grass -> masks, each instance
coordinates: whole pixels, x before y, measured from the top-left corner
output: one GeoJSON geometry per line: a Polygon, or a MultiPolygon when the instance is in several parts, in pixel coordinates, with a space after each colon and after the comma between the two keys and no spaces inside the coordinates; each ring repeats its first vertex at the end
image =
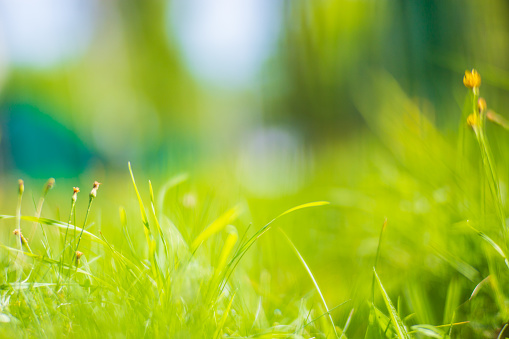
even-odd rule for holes
{"type": "Polygon", "coordinates": [[[296,192],[275,198],[260,198],[230,180],[233,173],[218,171],[205,178],[214,184],[186,175],[177,175],[161,185],[140,179],[130,164],[123,188],[104,182],[103,187],[95,183],[88,197],[85,188],[73,198],[51,180],[45,185],[39,199],[33,198],[33,213],[25,212],[30,209],[29,187],[20,182],[14,213],[0,216],[4,232],[0,234],[0,333],[2,337],[103,337],[306,338],[499,338],[508,337],[509,305],[509,276],[506,204],[509,140],[501,117],[479,103],[479,89],[467,91],[462,117],[458,108],[459,132],[447,135],[438,131],[430,119],[430,113],[409,98],[390,76],[378,73],[364,91],[374,98],[367,102],[359,95],[357,105],[371,131],[352,143],[324,146],[317,150],[313,177],[296,192]]]}

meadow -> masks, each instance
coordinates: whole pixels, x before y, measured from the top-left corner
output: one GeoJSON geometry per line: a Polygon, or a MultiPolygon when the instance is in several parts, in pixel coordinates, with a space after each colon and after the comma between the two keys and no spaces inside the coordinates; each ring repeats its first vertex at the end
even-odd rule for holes
{"type": "Polygon", "coordinates": [[[509,321],[507,198],[509,178],[509,134],[507,121],[498,112],[502,107],[490,107],[490,92],[483,92],[480,75],[474,70],[465,72],[462,86],[460,74],[456,85],[463,96],[450,99],[457,108],[457,130],[448,134],[436,129],[433,104],[411,99],[395,80],[387,73],[377,73],[353,99],[369,130],[347,141],[320,144],[314,152],[314,169],[300,189],[274,198],[258,198],[233,180],[234,166],[229,162],[188,174],[185,168],[164,178],[148,178],[134,163],[126,164],[124,172],[107,180],[89,177],[76,184],[50,179],[40,190],[25,179],[3,188],[9,198],[1,209],[0,296],[0,335],[5,338],[107,337],[112,338],[435,338],[509,338],[509,321]]]}

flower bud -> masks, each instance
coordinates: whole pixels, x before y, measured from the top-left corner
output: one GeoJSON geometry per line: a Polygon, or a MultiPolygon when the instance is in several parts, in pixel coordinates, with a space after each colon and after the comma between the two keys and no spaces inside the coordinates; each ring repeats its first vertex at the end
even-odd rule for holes
{"type": "Polygon", "coordinates": [[[46,182],[43,193],[45,194],[51,189],[52,189],[55,183],[55,179],[53,178],[51,178],[46,182]]]}
{"type": "Polygon", "coordinates": [[[478,115],[474,113],[471,113],[467,118],[467,124],[473,128],[475,128],[480,125],[479,124],[480,120],[478,115]]]}
{"type": "Polygon", "coordinates": [[[98,186],[102,184],[100,183],[96,181],[95,181],[93,185],[93,187],[90,193],[90,198],[92,199],[96,197],[98,188],[100,187],[98,186]]]}
{"type": "Polygon", "coordinates": [[[81,258],[83,254],[81,251],[77,251],[75,252],[76,258],[76,266],[80,265],[79,264],[80,258],[81,258]]]}
{"type": "Polygon", "coordinates": [[[481,97],[480,99],[479,97],[477,104],[479,112],[480,113],[485,112],[487,108],[486,100],[485,99],[481,97]]]}
{"type": "Polygon", "coordinates": [[[481,84],[481,77],[479,73],[474,69],[473,68],[471,72],[465,70],[465,74],[463,80],[464,85],[468,88],[473,88],[471,89],[479,88],[481,84]]]}
{"type": "Polygon", "coordinates": [[[24,190],[24,181],[21,179],[18,180],[19,188],[19,195],[21,196],[23,194],[24,190]]]}
{"type": "Polygon", "coordinates": [[[73,187],[73,191],[72,200],[74,202],[76,202],[77,198],[77,193],[81,192],[80,191],[79,187],[73,187]]]}
{"type": "Polygon", "coordinates": [[[20,240],[22,244],[23,245],[27,246],[27,241],[26,239],[22,234],[20,229],[15,229],[13,232],[13,234],[17,236],[20,240]]]}

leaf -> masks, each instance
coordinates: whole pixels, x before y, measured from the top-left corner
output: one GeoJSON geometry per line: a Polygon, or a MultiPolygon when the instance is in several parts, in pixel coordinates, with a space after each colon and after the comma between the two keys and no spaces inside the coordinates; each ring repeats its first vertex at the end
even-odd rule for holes
{"type": "Polygon", "coordinates": [[[412,331],[422,334],[428,337],[434,338],[438,338],[440,339],[444,337],[445,333],[445,332],[434,326],[430,325],[423,324],[421,325],[415,325],[411,327],[412,331]]]}
{"type": "Polygon", "coordinates": [[[222,329],[225,323],[230,310],[232,305],[233,300],[235,296],[235,293],[234,293],[231,298],[227,307],[223,313],[223,315],[214,334],[214,339],[215,339],[219,338],[222,331],[222,329]]]}
{"type": "Polygon", "coordinates": [[[233,208],[229,210],[222,215],[201,232],[193,242],[191,246],[191,252],[195,252],[198,247],[206,240],[213,235],[221,231],[229,223],[237,218],[241,212],[241,208],[239,204],[233,208]]]}
{"type": "Polygon", "coordinates": [[[226,275],[226,277],[223,282],[223,286],[219,289],[221,290],[225,288],[226,283],[240,261],[245,254],[258,238],[262,236],[266,232],[270,229],[272,223],[281,217],[289,213],[305,208],[310,207],[321,206],[331,204],[326,201],[318,201],[304,204],[294,207],[282,213],[257,231],[246,243],[239,247],[235,254],[228,264],[228,269],[229,271],[226,275]]]}
{"type": "Polygon", "coordinates": [[[385,304],[389,312],[392,323],[395,328],[398,338],[403,339],[407,339],[411,338],[406,329],[395,308],[383,286],[381,281],[379,277],[376,272],[376,268],[373,268],[373,271],[380,290],[382,294],[385,304]]]}
{"type": "Polygon", "coordinates": [[[131,177],[135,191],[138,201],[142,218],[142,221],[144,225],[149,230],[149,226],[147,217],[145,209],[139,192],[137,188],[133,173],[130,162],[128,162],[128,166],[131,177]]]}
{"type": "MultiPolygon", "coordinates": [[[[68,227],[74,229],[74,225],[66,223],[56,220],[45,218],[40,218],[29,216],[21,216],[21,219],[24,220],[44,224],[50,226],[58,227],[63,230],[67,230],[68,227]]],[[[98,237],[91,233],[85,230],[83,230],[83,234],[87,235],[92,240],[101,244],[105,245],[104,241],[98,237]]],[[[0,215],[0,219],[12,219],[16,216],[4,215],[0,215]]],[[[81,232],[82,230],[80,227],[76,227],[76,231],[81,232]]]]}
{"type": "Polygon", "coordinates": [[[483,232],[479,231],[470,225],[468,225],[472,230],[476,232],[479,236],[493,247],[500,255],[504,260],[505,264],[509,267],[509,262],[507,257],[505,253],[499,245],[483,232]]]}
{"type": "MultiPolygon", "coordinates": [[[[333,320],[326,302],[324,297],[320,289],[316,280],[309,267],[300,253],[293,243],[283,230],[280,229],[281,232],[285,237],[300,260],[306,270],[312,281],[315,287],[315,288],[320,296],[324,306],[328,314],[329,319],[331,323],[333,330],[337,338],[339,337],[333,320]]],[[[346,338],[346,337],[342,332],[341,336],[346,338]]]]}

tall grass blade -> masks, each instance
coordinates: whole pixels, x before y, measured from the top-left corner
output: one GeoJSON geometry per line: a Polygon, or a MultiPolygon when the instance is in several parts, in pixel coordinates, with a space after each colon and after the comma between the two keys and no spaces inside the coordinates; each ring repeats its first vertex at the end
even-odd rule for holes
{"type": "Polygon", "coordinates": [[[484,233],[476,229],[470,225],[468,226],[474,231],[485,241],[492,246],[499,255],[503,258],[506,265],[509,269],[509,261],[503,249],[494,241],[488,236],[484,233]]]}
{"type": "MultiPolygon", "coordinates": [[[[302,264],[306,270],[314,285],[318,293],[327,312],[329,312],[329,308],[328,307],[324,297],[315,278],[306,262],[298,250],[290,239],[282,229],[278,229],[284,236],[300,260],[302,264]]],[[[339,338],[339,336],[335,325],[331,315],[329,313],[328,316],[332,327],[335,334],[336,338],[339,338]]],[[[347,337],[342,334],[342,337],[347,337]]]]}
{"type": "Polygon", "coordinates": [[[160,269],[157,263],[156,256],[156,243],[152,236],[147,216],[143,202],[135,181],[135,180],[130,162],[128,162],[128,166],[132,181],[138,201],[143,224],[144,226],[144,232],[146,239],[148,247],[149,255],[149,259],[151,263],[151,269],[154,279],[158,282],[158,286],[162,287],[163,281],[160,275],[160,269]]]}
{"type": "Polygon", "coordinates": [[[273,222],[277,220],[281,217],[290,213],[304,208],[322,206],[330,204],[329,202],[325,201],[317,201],[296,206],[282,213],[261,228],[238,249],[233,257],[230,261],[228,265],[228,272],[223,282],[223,286],[219,289],[222,290],[226,284],[229,278],[242,258],[249,249],[259,237],[260,237],[271,228],[273,222]]]}
{"type": "Polygon", "coordinates": [[[206,240],[213,235],[219,232],[231,222],[237,218],[241,212],[241,207],[242,206],[238,205],[231,209],[226,212],[213,222],[204,230],[198,235],[191,245],[191,252],[194,253],[199,246],[206,240]]]}
{"type": "Polygon", "coordinates": [[[395,328],[397,335],[399,339],[409,339],[411,338],[407,331],[394,306],[383,286],[381,281],[377,273],[375,268],[372,268],[381,293],[386,306],[389,312],[392,323],[395,328]]]}
{"type": "Polygon", "coordinates": [[[233,301],[233,300],[235,296],[235,292],[230,299],[229,303],[228,303],[227,307],[224,311],[219,323],[217,327],[213,337],[214,339],[218,339],[219,338],[225,323],[230,311],[233,301]]]}
{"type": "MultiPolygon", "coordinates": [[[[30,216],[21,216],[20,219],[23,220],[40,223],[44,224],[48,226],[56,227],[60,229],[60,231],[64,231],[68,228],[68,223],[63,222],[56,220],[45,218],[38,218],[30,216]]],[[[103,240],[91,233],[79,227],[75,227],[73,224],[69,226],[74,227],[80,232],[82,231],[84,235],[86,235],[93,241],[100,243],[104,245],[105,244],[103,240]]],[[[16,217],[7,215],[0,215],[0,219],[11,219],[16,217]]]]}
{"type": "Polygon", "coordinates": [[[503,336],[506,329],[508,325],[509,324],[505,324],[497,337],[497,339],[503,339],[503,336]]]}

